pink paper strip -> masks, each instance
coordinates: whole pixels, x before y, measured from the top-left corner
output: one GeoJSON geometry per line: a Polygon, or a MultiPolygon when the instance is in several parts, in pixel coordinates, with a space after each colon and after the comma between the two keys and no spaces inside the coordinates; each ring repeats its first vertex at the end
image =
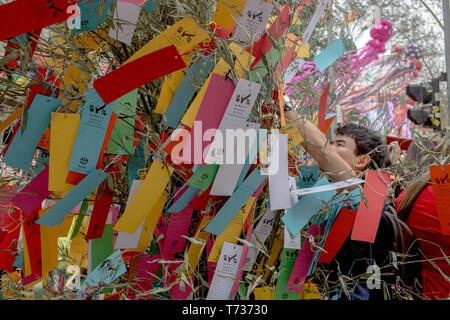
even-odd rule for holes
{"type": "Polygon", "coordinates": [[[192,219],[193,211],[189,206],[178,213],[171,213],[170,219],[166,234],[164,239],[164,247],[162,253],[163,259],[168,260],[173,259],[173,254],[183,251],[186,241],[186,239],[181,235],[188,236],[190,224],[192,219]]]}
{"type": "Polygon", "coordinates": [[[196,117],[191,131],[183,148],[183,154],[181,158],[187,163],[203,164],[204,162],[203,156],[207,154],[208,149],[214,138],[215,133],[211,130],[217,130],[224,115],[229,102],[235,89],[233,82],[223,76],[213,73],[196,117]],[[204,135],[209,129],[212,134],[204,140],[204,135]]]}
{"type": "Polygon", "coordinates": [[[127,297],[129,299],[135,299],[137,294],[140,292],[148,291],[153,288],[153,282],[157,274],[159,267],[159,263],[155,261],[161,257],[158,253],[153,255],[142,255],[139,260],[138,264],[136,268],[134,279],[135,284],[133,286],[134,289],[131,289],[127,297]]]}
{"type": "MultiPolygon", "coordinates": [[[[291,273],[286,289],[288,291],[297,292],[301,292],[313,258],[314,253],[311,249],[310,243],[308,238],[305,238],[291,273]]],[[[314,236],[318,234],[319,230],[316,225],[312,225],[308,231],[308,234],[314,236]]]]}
{"type": "MultiPolygon", "coordinates": [[[[248,251],[248,246],[243,245],[243,248],[241,257],[233,286],[230,292],[229,298],[233,297],[238,291],[242,277],[244,271],[244,267],[246,263],[248,251]]],[[[251,242],[252,232],[253,234],[253,224],[252,224],[247,234],[246,239],[247,242],[251,242]]]]}
{"type": "Polygon", "coordinates": [[[46,199],[51,193],[48,189],[49,167],[47,166],[24,188],[12,199],[12,203],[17,207],[21,209],[27,216],[34,212],[40,205],[44,199],[46,199]]]}

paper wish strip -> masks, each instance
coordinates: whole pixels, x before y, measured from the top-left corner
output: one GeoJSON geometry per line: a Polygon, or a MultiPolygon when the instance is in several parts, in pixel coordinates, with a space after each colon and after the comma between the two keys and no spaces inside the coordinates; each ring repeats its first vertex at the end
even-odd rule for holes
{"type": "Polygon", "coordinates": [[[37,94],[34,99],[28,111],[27,122],[26,127],[22,134],[20,129],[17,131],[2,161],[9,166],[27,171],[29,170],[39,141],[50,123],[51,117],[51,113],[56,111],[62,101],[61,99],[45,96],[37,94]]]}
{"type": "Polygon", "coordinates": [[[288,149],[288,134],[275,135],[271,134],[269,136],[270,147],[269,154],[269,189],[271,210],[290,209],[292,205],[290,196],[289,185],[288,149]]]}
{"type": "Polygon", "coordinates": [[[129,92],[163,76],[186,67],[186,65],[175,47],[172,45],[145,55],[124,65],[117,69],[94,81],[93,85],[94,87],[105,103],[109,103],[121,97],[129,92]]]}
{"type": "Polygon", "coordinates": [[[19,1],[14,1],[6,4],[0,5],[0,41],[15,37],[47,26],[65,21],[71,16],[70,10],[67,8],[75,2],[68,0],[21,0],[19,1]]]}
{"type": "MultiPolygon", "coordinates": [[[[304,226],[308,223],[312,216],[319,212],[326,205],[323,203],[327,203],[336,195],[336,191],[333,190],[329,191],[325,191],[317,193],[304,195],[291,209],[287,210],[285,214],[282,219],[286,226],[293,235],[297,235],[304,226]]],[[[330,184],[325,176],[322,179],[317,182],[315,186],[320,186],[330,184]]]]}
{"type": "Polygon", "coordinates": [[[138,5],[133,4],[122,1],[118,1],[113,16],[114,25],[109,31],[109,37],[110,37],[128,45],[131,45],[132,40],[141,9],[138,5]]]}
{"type": "Polygon", "coordinates": [[[68,169],[71,153],[75,142],[80,121],[80,114],[74,114],[54,113],[52,115],[50,135],[49,170],[49,182],[48,186],[49,190],[61,192],[70,191],[74,186],[65,182],[68,174],[68,169]]]}
{"type": "Polygon", "coordinates": [[[319,20],[323,14],[326,8],[330,1],[331,0],[321,0],[317,6],[316,10],[307,27],[303,34],[302,40],[303,46],[307,43],[308,43],[311,36],[319,20]]]}
{"type": "Polygon", "coordinates": [[[364,241],[374,243],[386,197],[390,183],[390,175],[385,172],[379,172],[375,170],[369,170],[365,181],[364,190],[364,194],[367,200],[368,206],[366,206],[365,202],[361,200],[356,216],[351,236],[352,240],[364,241]]]}
{"type": "Polygon", "coordinates": [[[298,249],[290,249],[284,248],[282,251],[282,257],[280,263],[280,274],[277,280],[276,288],[275,293],[275,300],[297,300],[299,295],[297,292],[292,292],[286,290],[290,275],[295,264],[299,251],[298,249]]]}
{"type": "Polygon", "coordinates": [[[171,128],[176,128],[178,125],[192,98],[196,92],[196,88],[201,86],[210,73],[214,66],[214,61],[209,58],[202,56],[193,65],[188,68],[186,75],[178,87],[171,101],[166,113],[167,122],[161,122],[171,128]]]}
{"type": "Polygon", "coordinates": [[[244,181],[234,194],[230,197],[207,227],[205,231],[218,235],[220,235],[227,226],[233,219],[238,212],[245,204],[252,195],[256,190],[263,182],[267,176],[262,175],[258,169],[255,169],[244,181]]]}
{"type": "MultiPolygon", "coordinates": [[[[264,244],[266,240],[270,234],[273,228],[274,221],[276,216],[276,211],[273,211],[268,208],[258,223],[254,230],[252,237],[252,242],[255,246],[260,247],[260,243],[264,244]]],[[[250,247],[248,251],[246,265],[245,263],[244,270],[247,271],[251,271],[256,261],[259,252],[256,248],[250,247]]]]}
{"type": "Polygon", "coordinates": [[[345,53],[346,49],[345,45],[341,39],[337,39],[328,47],[318,55],[314,58],[314,63],[315,62],[320,72],[324,71],[331,65],[340,57],[345,53]]]}
{"type": "MultiPolygon", "coordinates": [[[[300,293],[301,292],[313,258],[314,253],[311,249],[311,244],[309,238],[305,238],[292,270],[286,289],[286,290],[300,293]]],[[[315,236],[320,232],[316,225],[312,225],[308,231],[308,235],[315,236]]]]}
{"type": "Polygon", "coordinates": [[[32,180],[12,199],[12,203],[17,207],[21,209],[27,216],[31,214],[41,205],[42,201],[46,199],[51,193],[48,189],[48,176],[49,170],[48,166],[43,170],[32,180]]]}
{"type": "Polygon", "coordinates": [[[247,0],[244,10],[242,12],[243,14],[240,18],[234,34],[233,39],[237,42],[241,43],[246,46],[251,44],[251,43],[259,40],[262,36],[270,16],[273,9],[273,4],[267,2],[263,2],[259,0],[247,0]]]}
{"type": "MultiPolygon", "coordinates": [[[[154,160],[142,185],[115,226],[115,230],[133,234],[152,210],[152,209],[158,202],[160,198],[164,196],[163,192],[173,172],[172,168],[166,166],[158,161],[154,160]]],[[[156,225],[159,216],[152,217],[153,230],[156,225]]]]}
{"type": "Polygon", "coordinates": [[[226,242],[225,242],[222,249],[215,271],[210,288],[207,295],[206,300],[228,300],[232,288],[234,283],[234,280],[238,271],[239,262],[242,254],[243,246],[226,242]]]}
{"type": "Polygon", "coordinates": [[[91,0],[88,2],[82,2],[78,3],[80,14],[80,28],[75,28],[71,31],[74,33],[81,33],[86,32],[93,31],[97,29],[99,24],[103,23],[105,20],[110,7],[114,4],[114,0],[91,0]]]}
{"type": "Polygon", "coordinates": [[[105,104],[94,89],[90,89],[87,94],[86,101],[82,111],[80,123],[78,127],[76,138],[71,154],[68,169],[73,172],[84,174],[87,174],[96,168],[111,117],[113,109],[113,103],[105,104]]]}
{"type": "Polygon", "coordinates": [[[43,216],[36,222],[40,224],[52,227],[56,225],[60,225],[66,215],[74,208],[84,199],[97,188],[99,184],[105,180],[108,174],[102,171],[98,170],[92,170],[85,178],[60,200],[43,216]]]}

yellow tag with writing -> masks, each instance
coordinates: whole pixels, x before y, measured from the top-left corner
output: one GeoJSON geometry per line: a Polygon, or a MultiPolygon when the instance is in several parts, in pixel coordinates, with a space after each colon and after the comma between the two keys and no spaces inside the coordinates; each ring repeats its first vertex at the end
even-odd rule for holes
{"type": "Polygon", "coordinates": [[[73,146],[75,142],[77,132],[80,121],[80,114],[52,113],[50,136],[49,171],[49,190],[62,192],[71,190],[74,186],[65,182],[68,172],[68,167],[73,146]]]}
{"type": "Polygon", "coordinates": [[[235,23],[235,19],[239,20],[240,15],[239,14],[245,7],[247,0],[218,0],[216,6],[215,14],[212,20],[220,27],[227,30],[231,28],[235,23]]]}
{"type": "Polygon", "coordinates": [[[205,242],[202,244],[191,243],[187,253],[188,259],[189,272],[189,276],[192,276],[194,272],[197,267],[199,260],[205,247],[210,234],[210,233],[203,230],[207,226],[211,219],[209,216],[203,216],[197,231],[194,236],[195,239],[202,240],[205,242]]]}
{"type": "Polygon", "coordinates": [[[260,288],[255,288],[254,291],[255,296],[255,300],[274,300],[275,296],[275,289],[273,288],[267,287],[264,287],[260,288]]]}
{"type": "Polygon", "coordinates": [[[182,70],[177,70],[164,78],[164,79],[158,100],[157,105],[154,112],[160,114],[167,110],[174,95],[184,77],[184,74],[182,70]]]}
{"type": "Polygon", "coordinates": [[[160,213],[155,214],[152,210],[159,201],[163,201],[159,198],[164,197],[163,192],[173,172],[173,168],[167,167],[159,161],[154,160],[144,181],[134,197],[117,223],[114,228],[115,230],[132,234],[135,233],[140,224],[147,218],[149,220],[150,232],[153,232],[160,215],[160,213]]]}
{"type": "Polygon", "coordinates": [[[236,243],[237,239],[241,232],[245,222],[251,210],[256,199],[255,197],[251,197],[244,206],[236,215],[220,235],[216,239],[214,243],[213,247],[208,258],[208,262],[218,262],[220,255],[220,250],[222,249],[224,242],[236,243]]]}
{"type": "Polygon", "coordinates": [[[194,19],[187,17],[179,21],[172,26],[155,37],[151,40],[128,59],[124,64],[126,64],[143,56],[161,49],[171,45],[175,46],[180,55],[186,53],[199,43],[206,41],[209,37],[208,33],[197,24],[194,19]]]}
{"type": "Polygon", "coordinates": [[[319,291],[315,284],[310,282],[306,282],[303,287],[302,290],[302,291],[299,296],[299,300],[321,300],[322,298],[322,296],[319,291]]]}
{"type": "Polygon", "coordinates": [[[136,251],[141,252],[145,252],[152,238],[153,233],[156,226],[155,219],[160,217],[164,207],[168,195],[165,191],[164,195],[159,198],[157,203],[151,210],[151,211],[145,220],[144,224],[138,243],[136,251]]]}

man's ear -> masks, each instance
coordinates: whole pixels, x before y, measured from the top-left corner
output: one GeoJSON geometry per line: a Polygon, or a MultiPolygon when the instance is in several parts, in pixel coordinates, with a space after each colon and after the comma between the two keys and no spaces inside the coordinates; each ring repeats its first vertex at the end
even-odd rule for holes
{"type": "Polygon", "coordinates": [[[369,155],[365,154],[367,155],[362,155],[356,156],[355,163],[355,169],[358,171],[364,171],[370,163],[371,159],[369,155]]]}

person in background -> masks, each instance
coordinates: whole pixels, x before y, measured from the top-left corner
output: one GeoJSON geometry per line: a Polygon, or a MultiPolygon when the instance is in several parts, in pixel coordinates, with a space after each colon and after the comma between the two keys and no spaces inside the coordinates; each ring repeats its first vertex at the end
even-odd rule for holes
{"type": "MultiPolygon", "coordinates": [[[[399,218],[405,221],[414,234],[418,242],[419,249],[423,259],[421,271],[422,281],[422,293],[424,298],[433,300],[450,298],[450,235],[443,234],[441,227],[436,205],[436,200],[433,191],[429,170],[418,178],[404,191],[399,195],[396,201],[396,208],[399,218]]],[[[437,153],[444,157],[441,164],[450,163],[449,155],[450,151],[450,145],[439,148],[437,153]]],[[[450,137],[447,133],[447,144],[450,137]]],[[[433,163],[428,162],[427,166],[433,163]]]]}

